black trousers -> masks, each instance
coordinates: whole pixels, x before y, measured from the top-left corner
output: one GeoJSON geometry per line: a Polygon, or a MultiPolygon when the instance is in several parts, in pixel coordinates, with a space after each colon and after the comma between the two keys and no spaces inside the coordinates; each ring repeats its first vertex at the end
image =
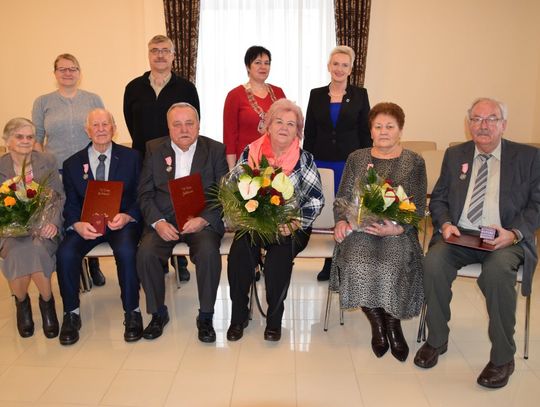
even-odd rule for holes
{"type": "Polygon", "coordinates": [[[249,318],[249,292],[254,276],[254,269],[257,264],[261,248],[265,248],[266,252],[264,268],[264,274],[266,289],[266,299],[268,304],[267,317],[267,328],[280,328],[284,309],[284,304],[291,278],[294,257],[306,247],[312,230],[299,230],[294,237],[282,237],[278,243],[265,245],[260,242],[253,243],[247,234],[233,241],[228,258],[228,279],[230,287],[230,295],[232,303],[232,311],[231,324],[241,324],[249,318]]]}

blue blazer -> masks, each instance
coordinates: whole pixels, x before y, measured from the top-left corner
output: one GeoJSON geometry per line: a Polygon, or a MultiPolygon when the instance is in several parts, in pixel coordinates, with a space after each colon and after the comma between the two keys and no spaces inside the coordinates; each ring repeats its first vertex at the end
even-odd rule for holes
{"type": "MultiPolygon", "coordinates": [[[[536,230],[540,227],[540,149],[503,139],[501,139],[501,154],[499,208],[502,227],[506,229],[518,229],[524,237],[520,244],[524,251],[524,268],[522,288],[523,295],[530,295],[532,278],[538,260],[535,239],[536,230]]],[[[462,163],[467,163],[472,168],[475,147],[474,142],[470,141],[447,149],[443,161],[440,176],[432,192],[430,206],[435,234],[432,239],[437,239],[442,225],[447,222],[457,225],[463,210],[470,180],[470,170],[465,179],[460,179],[462,163]]]]}
{"type": "MultiPolygon", "coordinates": [[[[123,181],[124,185],[122,198],[120,208],[120,212],[128,214],[138,222],[142,219],[140,210],[137,203],[137,188],[142,164],[139,152],[130,148],[119,145],[113,142],[110,166],[108,180],[113,181],[123,181]]],[[[64,208],[64,222],[65,228],[67,228],[80,220],[88,180],[93,180],[95,179],[89,164],[88,149],[89,145],[73,155],[63,163],[63,172],[62,176],[66,198],[66,202],[64,208]],[[83,168],[84,164],[88,164],[88,178],[84,180],[84,172],[83,168]]]]}

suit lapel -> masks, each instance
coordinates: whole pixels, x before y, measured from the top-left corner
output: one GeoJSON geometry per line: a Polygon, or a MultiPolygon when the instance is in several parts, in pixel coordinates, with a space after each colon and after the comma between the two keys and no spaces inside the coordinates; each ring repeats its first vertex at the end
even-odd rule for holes
{"type": "Polygon", "coordinates": [[[175,153],[171,145],[171,141],[166,141],[168,142],[163,143],[162,147],[159,152],[163,170],[166,174],[166,178],[170,180],[174,179],[175,177],[176,158],[175,153]],[[167,162],[169,157],[171,161],[171,170],[167,171],[168,166],[167,162]]]}
{"type": "Polygon", "coordinates": [[[208,154],[208,147],[204,139],[199,135],[196,148],[194,155],[190,172],[190,175],[198,172],[200,173],[205,165],[208,154]]]}
{"type": "MultiPolygon", "coordinates": [[[[346,117],[345,114],[352,106],[351,102],[352,94],[351,90],[350,85],[347,85],[346,92],[342,99],[341,106],[339,112],[338,117],[335,128],[337,129],[342,126],[339,125],[345,121],[341,118],[346,117]]],[[[328,117],[330,117],[330,110],[328,113],[328,117]]],[[[347,126],[350,126],[350,123],[346,123],[347,126]]],[[[329,103],[328,106],[330,105],[329,103]]]]}
{"type": "MultiPolygon", "coordinates": [[[[454,208],[465,209],[464,206],[470,182],[473,175],[472,173],[474,154],[474,143],[470,142],[463,146],[457,157],[456,168],[452,168],[451,171],[456,173],[460,177],[457,186],[456,191],[449,191],[449,195],[455,193],[455,197],[457,204],[454,208]],[[462,171],[462,164],[468,164],[468,170],[465,179],[461,179],[462,171]]],[[[459,220],[460,213],[454,214],[459,220]]]]}
{"type": "Polygon", "coordinates": [[[113,141],[112,145],[111,156],[111,160],[109,169],[108,180],[113,180],[117,179],[117,173],[119,166],[120,160],[118,154],[119,154],[117,145],[113,141]]]}
{"type": "Polygon", "coordinates": [[[501,139],[501,153],[500,174],[499,197],[499,210],[501,221],[504,224],[503,218],[505,213],[504,204],[508,202],[512,202],[511,195],[513,194],[512,189],[518,186],[514,183],[513,175],[518,172],[513,169],[514,162],[517,162],[517,157],[515,157],[515,152],[509,146],[505,139],[501,139]]]}

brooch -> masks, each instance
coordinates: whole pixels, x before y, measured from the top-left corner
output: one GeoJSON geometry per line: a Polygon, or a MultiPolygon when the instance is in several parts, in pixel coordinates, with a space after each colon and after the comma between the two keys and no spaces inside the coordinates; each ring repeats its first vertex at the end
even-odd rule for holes
{"type": "Polygon", "coordinates": [[[84,171],[83,178],[85,180],[89,179],[88,178],[89,164],[83,164],[83,173],[84,171]]]}
{"type": "Polygon", "coordinates": [[[165,161],[167,165],[166,170],[167,172],[171,172],[172,170],[172,158],[170,156],[166,156],[168,157],[165,157],[165,161]]]}

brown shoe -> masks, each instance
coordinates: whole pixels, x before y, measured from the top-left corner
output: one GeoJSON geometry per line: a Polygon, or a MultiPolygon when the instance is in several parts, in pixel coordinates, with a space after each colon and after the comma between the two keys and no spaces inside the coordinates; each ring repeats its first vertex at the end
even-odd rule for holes
{"type": "Polygon", "coordinates": [[[422,368],[432,368],[437,364],[439,355],[444,354],[447,350],[448,346],[447,342],[440,346],[436,348],[432,346],[426,341],[419,350],[418,350],[414,359],[414,364],[422,368]]]}
{"type": "Polygon", "coordinates": [[[514,358],[511,361],[507,363],[500,366],[496,366],[491,362],[488,363],[479,376],[477,380],[477,383],[482,386],[489,388],[500,388],[505,386],[508,382],[510,376],[514,371],[515,367],[514,358]]]}

